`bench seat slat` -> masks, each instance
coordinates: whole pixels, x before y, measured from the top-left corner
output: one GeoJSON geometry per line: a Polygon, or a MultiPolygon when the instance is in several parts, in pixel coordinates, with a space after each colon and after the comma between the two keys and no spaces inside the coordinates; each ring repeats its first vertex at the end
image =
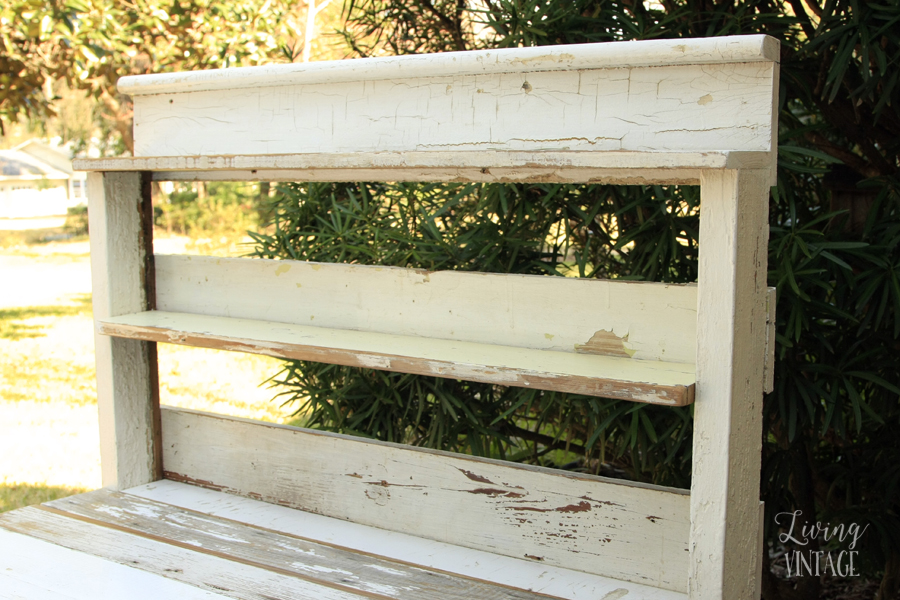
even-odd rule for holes
{"type": "Polygon", "coordinates": [[[489,583],[446,574],[306,539],[160,503],[124,493],[99,490],[47,503],[45,507],[133,532],[139,535],[160,539],[210,555],[219,556],[348,591],[401,600],[468,600],[473,597],[488,600],[538,600],[540,596],[521,590],[509,589],[489,583]]]}
{"type": "Polygon", "coordinates": [[[98,557],[92,554],[75,551],[47,541],[4,529],[0,519],[0,598],[36,600],[153,600],[167,599],[190,600],[224,600],[229,597],[213,591],[202,589],[98,557]]]}
{"type": "MultiPolygon", "coordinates": [[[[201,553],[171,544],[161,539],[153,539],[113,527],[104,526],[38,507],[28,507],[0,515],[0,528],[23,534],[73,550],[207,590],[238,600],[259,600],[263,598],[295,598],[299,600],[360,600],[360,594],[315,583],[225,558],[201,553]]],[[[368,595],[380,600],[385,597],[368,595]]]]}

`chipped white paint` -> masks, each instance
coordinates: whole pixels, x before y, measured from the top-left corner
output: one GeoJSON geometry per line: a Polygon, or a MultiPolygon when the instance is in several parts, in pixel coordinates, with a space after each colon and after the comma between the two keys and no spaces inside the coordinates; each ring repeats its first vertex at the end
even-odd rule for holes
{"type": "MultiPolygon", "coordinates": [[[[158,479],[157,443],[158,425],[158,398],[156,386],[155,346],[141,341],[106,337],[98,334],[95,338],[95,346],[102,474],[103,486],[125,488],[158,479]]],[[[143,190],[140,173],[90,173],[88,179],[89,218],[91,234],[91,262],[94,318],[98,319],[146,310],[151,305],[144,282],[148,253],[152,255],[152,239],[146,239],[142,231],[143,190]]]]}
{"type": "MultiPolygon", "coordinates": [[[[605,331],[620,339],[618,352],[611,342],[607,354],[645,360],[694,364],[696,351],[696,286],[527,275],[479,273],[320,263],[288,260],[248,260],[197,256],[157,255],[156,260],[158,310],[257,320],[547,350],[570,353],[587,346],[596,332],[605,331]]],[[[599,345],[596,354],[605,353],[599,345]]]]}
{"type": "Polygon", "coordinates": [[[477,549],[676,591],[684,591],[688,569],[688,496],[680,491],[440,452],[170,408],[163,409],[164,466],[167,478],[203,485],[357,523],[477,549]]]}
{"type": "Polygon", "coordinates": [[[371,592],[393,600],[467,600],[474,598],[489,600],[540,600],[536,595],[520,589],[512,590],[493,584],[460,577],[316,542],[304,535],[299,537],[238,523],[233,520],[188,511],[128,494],[99,490],[47,503],[45,506],[65,515],[83,519],[145,537],[253,566],[368,597],[371,592]],[[115,506],[119,513],[112,516],[103,508],[115,506]],[[148,507],[158,514],[155,518],[147,518],[148,507]]]}
{"type": "Polygon", "coordinates": [[[633,600],[685,600],[685,594],[552,566],[545,563],[508,557],[425,539],[419,537],[300,511],[252,499],[167,480],[163,480],[127,490],[131,494],[210,515],[214,515],[308,539],[372,554],[512,587],[516,587],[568,600],[597,600],[610,594],[628,592],[633,600]]]}
{"type": "MultiPolygon", "coordinates": [[[[130,584],[138,589],[143,583],[162,592],[157,598],[218,598],[214,595],[203,596],[186,591],[184,597],[178,593],[182,586],[168,586],[154,582],[154,578],[140,575],[149,574],[198,588],[239,600],[258,600],[262,597],[313,600],[361,600],[359,595],[346,590],[334,588],[220,557],[193,551],[185,548],[76,519],[35,507],[28,507],[0,515],[0,533],[4,530],[21,533],[83,554],[93,556],[137,571],[130,584]]],[[[136,591],[106,597],[119,598],[141,597],[136,591]]]]}
{"type": "Polygon", "coordinates": [[[689,592],[691,600],[752,600],[758,576],[759,487],[761,458],[763,370],[766,334],[768,173],[761,171],[705,172],[701,189],[698,324],[697,395],[694,411],[693,468],[691,495],[691,551],[689,592]]]}

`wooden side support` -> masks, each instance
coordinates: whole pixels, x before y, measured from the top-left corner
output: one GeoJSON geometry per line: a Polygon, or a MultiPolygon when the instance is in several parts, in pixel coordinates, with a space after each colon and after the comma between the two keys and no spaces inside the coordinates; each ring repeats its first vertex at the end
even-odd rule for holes
{"type": "MultiPolygon", "coordinates": [[[[104,486],[122,489],[157,480],[161,475],[159,410],[155,343],[128,339],[113,338],[95,334],[95,346],[98,400],[101,442],[102,482],[104,486]]],[[[94,316],[97,320],[154,308],[154,283],[152,243],[152,212],[149,174],[134,172],[118,173],[92,173],[88,175],[89,215],[94,316]]]]}
{"type": "Polygon", "coordinates": [[[766,336],[767,257],[769,173],[762,171],[702,172],[701,203],[701,247],[699,261],[697,374],[693,447],[693,473],[691,493],[691,532],[689,593],[691,600],[753,600],[760,567],[758,551],[760,461],[762,421],[763,364],[766,336]]]}

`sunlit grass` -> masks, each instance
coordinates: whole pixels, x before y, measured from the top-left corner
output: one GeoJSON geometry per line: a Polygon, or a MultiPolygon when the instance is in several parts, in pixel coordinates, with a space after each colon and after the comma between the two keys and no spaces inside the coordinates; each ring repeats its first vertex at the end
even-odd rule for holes
{"type": "Polygon", "coordinates": [[[69,305],[35,306],[0,309],[0,339],[16,341],[26,338],[43,337],[45,329],[56,322],[51,317],[60,317],[92,315],[91,294],[82,294],[74,298],[74,304],[69,305]]]}
{"type": "Polygon", "coordinates": [[[0,483],[0,513],[22,507],[42,503],[87,491],[87,489],[62,486],[52,486],[37,484],[11,483],[0,483]]]}
{"type": "MultiPolygon", "coordinates": [[[[94,354],[94,330],[90,294],[80,293],[89,289],[90,279],[88,247],[84,240],[73,243],[39,243],[45,232],[0,232],[0,258],[7,266],[4,275],[13,280],[15,294],[4,294],[0,306],[0,512],[97,488],[101,485],[94,354]]],[[[278,423],[291,422],[290,411],[272,400],[275,392],[262,384],[282,367],[279,360],[263,356],[159,344],[160,401],[164,404],[278,423]]],[[[157,251],[168,253],[204,253],[225,256],[245,253],[244,236],[193,239],[159,236],[157,251]]]]}

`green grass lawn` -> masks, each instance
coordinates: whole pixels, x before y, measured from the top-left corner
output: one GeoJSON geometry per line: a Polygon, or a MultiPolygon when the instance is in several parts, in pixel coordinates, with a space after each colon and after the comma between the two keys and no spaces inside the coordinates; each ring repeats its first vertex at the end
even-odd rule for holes
{"type": "Polygon", "coordinates": [[[34,504],[38,504],[86,491],[88,490],[80,488],[12,483],[14,484],[0,484],[0,513],[34,504]]]}

